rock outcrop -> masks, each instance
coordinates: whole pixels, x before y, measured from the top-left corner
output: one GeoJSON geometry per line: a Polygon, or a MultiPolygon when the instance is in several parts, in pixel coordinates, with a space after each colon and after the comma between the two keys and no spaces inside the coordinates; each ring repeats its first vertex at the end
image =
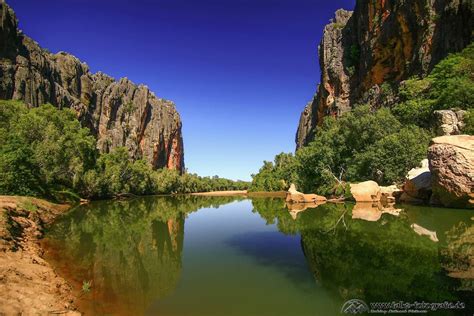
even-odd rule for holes
{"type": "Polygon", "coordinates": [[[443,205],[449,207],[474,208],[474,136],[468,135],[459,135],[455,136],[445,136],[433,138],[428,153],[429,164],[432,177],[432,188],[434,199],[438,201],[443,205]]]}
{"type": "Polygon", "coordinates": [[[424,159],[421,163],[419,167],[414,168],[409,171],[406,177],[405,182],[403,185],[403,192],[400,198],[401,202],[420,204],[426,202],[430,199],[432,189],[431,184],[432,179],[431,176],[428,159],[424,159]]]}
{"type": "Polygon", "coordinates": [[[380,186],[381,194],[381,202],[385,204],[394,203],[399,200],[403,192],[397,185],[393,184],[394,185],[386,186],[380,186]]]}
{"type": "Polygon", "coordinates": [[[367,181],[363,182],[354,184],[350,184],[350,191],[353,197],[356,202],[379,202],[381,199],[381,190],[378,184],[374,181],[367,181]]]}
{"type": "Polygon", "coordinates": [[[286,202],[289,203],[312,203],[323,202],[327,201],[326,197],[317,195],[315,194],[305,194],[300,192],[296,190],[295,184],[291,184],[286,196],[286,202]]]}
{"type": "Polygon", "coordinates": [[[439,110],[434,112],[435,121],[434,124],[437,136],[456,135],[460,134],[462,129],[464,126],[464,119],[467,112],[463,110],[439,110]]]}
{"type": "Polygon", "coordinates": [[[474,18],[472,0],[418,0],[408,1],[386,0],[380,1],[358,0],[353,13],[345,10],[338,10],[335,17],[325,29],[319,48],[321,75],[320,83],[313,99],[306,107],[301,116],[296,137],[297,148],[307,145],[314,137],[316,129],[325,116],[338,116],[351,109],[357,104],[366,103],[371,104],[374,108],[393,105],[397,100],[396,91],[400,82],[413,76],[426,76],[435,65],[449,53],[459,51],[466,47],[473,40],[474,18]]]}
{"type": "Polygon", "coordinates": [[[45,103],[50,103],[60,108],[72,108],[83,126],[87,126],[96,137],[98,149],[103,153],[119,146],[126,146],[133,159],[143,158],[150,162],[154,168],[166,167],[171,169],[184,170],[184,159],[180,117],[172,102],[158,97],[144,85],[136,85],[126,78],[117,81],[101,72],[92,74],[87,65],[68,53],[60,52],[54,55],[43,49],[33,40],[22,33],[18,28],[18,22],[11,8],[0,0],[0,98],[21,100],[33,108],[45,103]]]}

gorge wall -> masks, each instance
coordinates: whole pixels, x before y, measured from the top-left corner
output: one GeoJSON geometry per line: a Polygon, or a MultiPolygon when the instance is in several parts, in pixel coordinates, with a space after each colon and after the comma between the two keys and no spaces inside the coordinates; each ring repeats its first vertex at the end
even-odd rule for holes
{"type": "Polygon", "coordinates": [[[307,144],[314,139],[316,128],[326,116],[339,116],[358,104],[367,103],[373,107],[392,106],[397,100],[396,91],[400,82],[413,76],[426,76],[438,62],[450,53],[459,51],[466,47],[473,39],[474,19],[473,15],[474,5],[473,0],[357,0],[354,11],[338,10],[333,20],[325,28],[319,48],[319,59],[321,71],[320,83],[312,100],[305,108],[301,115],[296,138],[297,149],[307,144]],[[384,89],[389,84],[391,89],[384,89]]]}
{"type": "Polygon", "coordinates": [[[132,159],[143,158],[150,162],[155,169],[164,167],[184,171],[184,156],[180,117],[173,102],[159,98],[144,85],[136,85],[126,78],[116,81],[111,77],[99,72],[92,75],[87,65],[72,55],[64,52],[53,54],[41,48],[38,43],[22,33],[18,28],[18,22],[13,11],[4,1],[0,0],[0,99],[10,99],[21,100],[33,108],[45,103],[50,103],[59,108],[72,108],[83,125],[88,127],[97,139],[97,146],[100,152],[107,152],[116,147],[126,146],[132,159]]]}

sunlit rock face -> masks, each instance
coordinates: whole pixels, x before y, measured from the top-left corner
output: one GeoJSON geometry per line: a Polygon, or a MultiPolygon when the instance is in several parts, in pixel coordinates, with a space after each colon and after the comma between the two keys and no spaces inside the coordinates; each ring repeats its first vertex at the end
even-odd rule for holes
{"type": "Polygon", "coordinates": [[[319,56],[321,72],[320,84],[313,99],[305,108],[301,116],[296,137],[297,148],[307,145],[314,137],[316,128],[326,116],[337,116],[352,109],[356,104],[367,103],[374,107],[389,106],[397,101],[396,91],[400,82],[412,76],[426,76],[438,62],[452,52],[460,51],[471,42],[474,23],[471,0],[450,1],[446,0],[420,0],[408,1],[386,0],[380,1],[358,0],[354,12],[338,10],[332,22],[326,26],[319,48],[319,56]]]}
{"type": "Polygon", "coordinates": [[[443,205],[449,207],[474,208],[474,136],[468,135],[457,135],[455,136],[443,136],[432,139],[428,152],[429,163],[432,176],[432,187],[433,193],[432,200],[437,201],[443,205]]]}
{"type": "Polygon", "coordinates": [[[48,102],[60,108],[70,108],[74,110],[82,124],[90,129],[97,139],[97,147],[102,152],[107,152],[118,146],[126,146],[133,159],[144,158],[155,168],[167,167],[171,169],[184,170],[184,158],[180,116],[172,102],[158,97],[144,85],[136,85],[125,77],[118,81],[102,73],[92,74],[87,65],[72,55],[64,52],[52,54],[43,49],[33,40],[22,33],[18,28],[18,22],[12,10],[4,3],[0,3],[0,98],[21,100],[34,108],[48,102]]]}

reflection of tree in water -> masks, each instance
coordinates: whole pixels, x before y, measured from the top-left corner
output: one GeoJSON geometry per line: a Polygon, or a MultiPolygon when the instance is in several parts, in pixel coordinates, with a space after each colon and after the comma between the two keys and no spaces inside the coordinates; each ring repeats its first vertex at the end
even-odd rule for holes
{"type": "MultiPolygon", "coordinates": [[[[406,212],[401,212],[398,217],[388,214],[381,214],[379,221],[370,221],[352,218],[352,204],[326,204],[301,212],[294,221],[286,209],[276,201],[268,200],[261,200],[253,202],[254,210],[269,223],[275,223],[281,232],[294,234],[301,233],[303,250],[309,265],[317,281],[343,299],[362,298],[369,302],[380,301],[403,300],[411,301],[422,300],[433,302],[458,299],[466,301],[466,297],[473,294],[457,291],[461,285],[460,280],[448,277],[444,269],[442,246],[426,237],[418,235],[411,226],[412,221],[406,212]]],[[[472,261],[472,240],[473,232],[462,228],[452,232],[452,238],[448,238],[448,253],[451,249],[451,260],[459,254],[464,260],[454,259],[455,262],[466,262],[467,258],[472,261]]]]}
{"type": "Polygon", "coordinates": [[[441,251],[443,255],[443,265],[449,272],[450,276],[461,279],[462,283],[461,288],[467,291],[474,291],[474,227],[472,219],[470,223],[461,222],[450,229],[446,234],[447,239],[446,244],[441,251]]]}
{"type": "Polygon", "coordinates": [[[51,246],[61,252],[58,265],[63,265],[77,283],[87,280],[92,280],[92,293],[86,296],[81,308],[94,314],[112,313],[117,314],[143,314],[146,309],[155,299],[166,296],[173,292],[180,277],[184,232],[184,221],[187,214],[204,207],[214,207],[234,201],[234,197],[213,197],[179,196],[177,197],[148,197],[125,201],[102,201],[79,207],[54,225],[48,235],[51,246]]]}

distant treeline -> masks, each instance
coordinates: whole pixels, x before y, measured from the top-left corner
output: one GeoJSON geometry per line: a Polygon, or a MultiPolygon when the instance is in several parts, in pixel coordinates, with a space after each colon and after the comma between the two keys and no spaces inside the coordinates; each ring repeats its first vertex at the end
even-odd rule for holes
{"type": "Polygon", "coordinates": [[[0,195],[26,195],[44,197],[59,200],[77,199],[81,197],[88,198],[108,198],[120,194],[129,193],[137,195],[205,192],[219,190],[246,190],[250,183],[243,181],[235,181],[217,177],[201,177],[195,174],[185,173],[181,176],[178,171],[165,169],[154,170],[146,160],[130,160],[126,147],[117,147],[109,153],[100,154],[96,148],[96,140],[87,128],[83,128],[71,109],[58,109],[50,105],[30,109],[20,101],[0,101],[0,195]]]}

